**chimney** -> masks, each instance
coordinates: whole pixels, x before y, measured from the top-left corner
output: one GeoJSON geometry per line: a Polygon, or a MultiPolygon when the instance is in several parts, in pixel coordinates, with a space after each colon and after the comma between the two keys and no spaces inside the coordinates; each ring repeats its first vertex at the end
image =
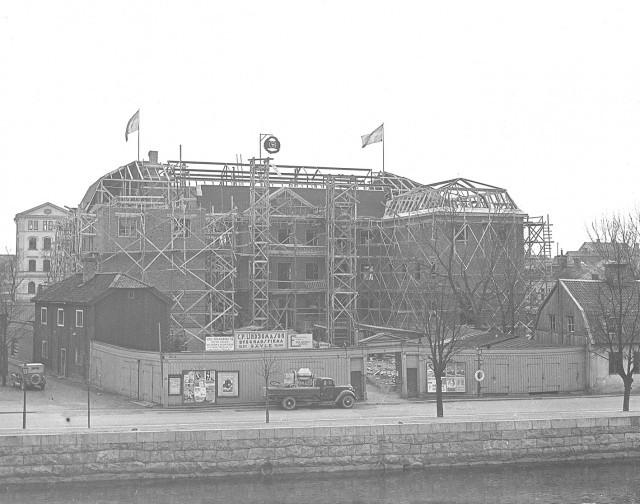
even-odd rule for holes
{"type": "Polygon", "coordinates": [[[148,152],[149,162],[149,163],[154,164],[158,164],[158,151],[151,150],[148,152]]]}
{"type": "Polygon", "coordinates": [[[90,281],[94,277],[97,270],[98,262],[98,258],[96,254],[89,254],[82,259],[83,275],[83,283],[90,281]]]}
{"type": "Polygon", "coordinates": [[[605,272],[605,282],[612,287],[617,287],[626,285],[634,280],[631,268],[628,263],[624,262],[609,261],[604,264],[605,272]]]}
{"type": "Polygon", "coordinates": [[[561,248],[560,255],[558,258],[559,267],[561,270],[567,268],[567,261],[568,259],[566,255],[564,255],[562,250],[561,248]]]}

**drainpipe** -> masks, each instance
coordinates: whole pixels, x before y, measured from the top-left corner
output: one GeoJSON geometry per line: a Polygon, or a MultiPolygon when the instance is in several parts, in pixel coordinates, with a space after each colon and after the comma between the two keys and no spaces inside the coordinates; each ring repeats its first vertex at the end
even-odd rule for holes
{"type": "Polygon", "coordinates": [[[139,358],[137,361],[138,366],[137,383],[137,399],[139,402],[140,398],[140,375],[141,365],[141,361],[139,358]]]}

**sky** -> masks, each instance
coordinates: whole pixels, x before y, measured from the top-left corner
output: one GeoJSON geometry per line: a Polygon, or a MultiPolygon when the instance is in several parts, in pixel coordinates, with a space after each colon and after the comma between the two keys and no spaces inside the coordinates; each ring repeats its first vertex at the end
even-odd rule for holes
{"type": "Polygon", "coordinates": [[[383,169],[382,143],[361,147],[360,137],[385,123],[384,169],[426,184],[461,177],[507,189],[520,208],[531,216],[548,215],[552,225],[553,251],[577,249],[587,238],[586,225],[599,217],[637,209],[636,190],[640,177],[640,3],[632,1],[414,1],[244,1],[232,2],[52,1],[4,0],[0,5],[0,152],[3,158],[0,182],[0,250],[15,250],[15,214],[48,201],[60,206],[76,207],[90,185],[101,176],[137,158],[137,132],[125,142],[126,121],[140,108],[140,157],[146,159],[149,150],[158,150],[160,161],[178,159],[181,145],[184,160],[232,162],[258,156],[260,133],[273,133],[282,143],[274,163],[383,169]]]}

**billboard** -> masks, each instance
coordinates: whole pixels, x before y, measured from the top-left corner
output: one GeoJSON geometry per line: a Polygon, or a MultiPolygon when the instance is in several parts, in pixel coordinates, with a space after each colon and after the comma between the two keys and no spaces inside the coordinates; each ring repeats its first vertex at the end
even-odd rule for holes
{"type": "Polygon", "coordinates": [[[235,331],[235,350],[276,349],[286,349],[286,341],[287,331],[235,331]]]}

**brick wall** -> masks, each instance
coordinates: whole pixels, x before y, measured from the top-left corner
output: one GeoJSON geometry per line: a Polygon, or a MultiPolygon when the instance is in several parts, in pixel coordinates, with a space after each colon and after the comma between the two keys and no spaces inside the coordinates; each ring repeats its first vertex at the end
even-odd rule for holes
{"type": "Polygon", "coordinates": [[[258,475],[267,460],[272,464],[274,475],[304,471],[325,472],[352,470],[380,471],[405,468],[418,469],[430,466],[457,466],[632,457],[640,457],[640,416],[625,417],[482,422],[412,424],[336,427],[257,428],[238,430],[202,430],[171,432],[73,433],[58,435],[0,435],[0,482],[5,484],[33,482],[190,477],[217,477],[233,475],[258,475]]]}

